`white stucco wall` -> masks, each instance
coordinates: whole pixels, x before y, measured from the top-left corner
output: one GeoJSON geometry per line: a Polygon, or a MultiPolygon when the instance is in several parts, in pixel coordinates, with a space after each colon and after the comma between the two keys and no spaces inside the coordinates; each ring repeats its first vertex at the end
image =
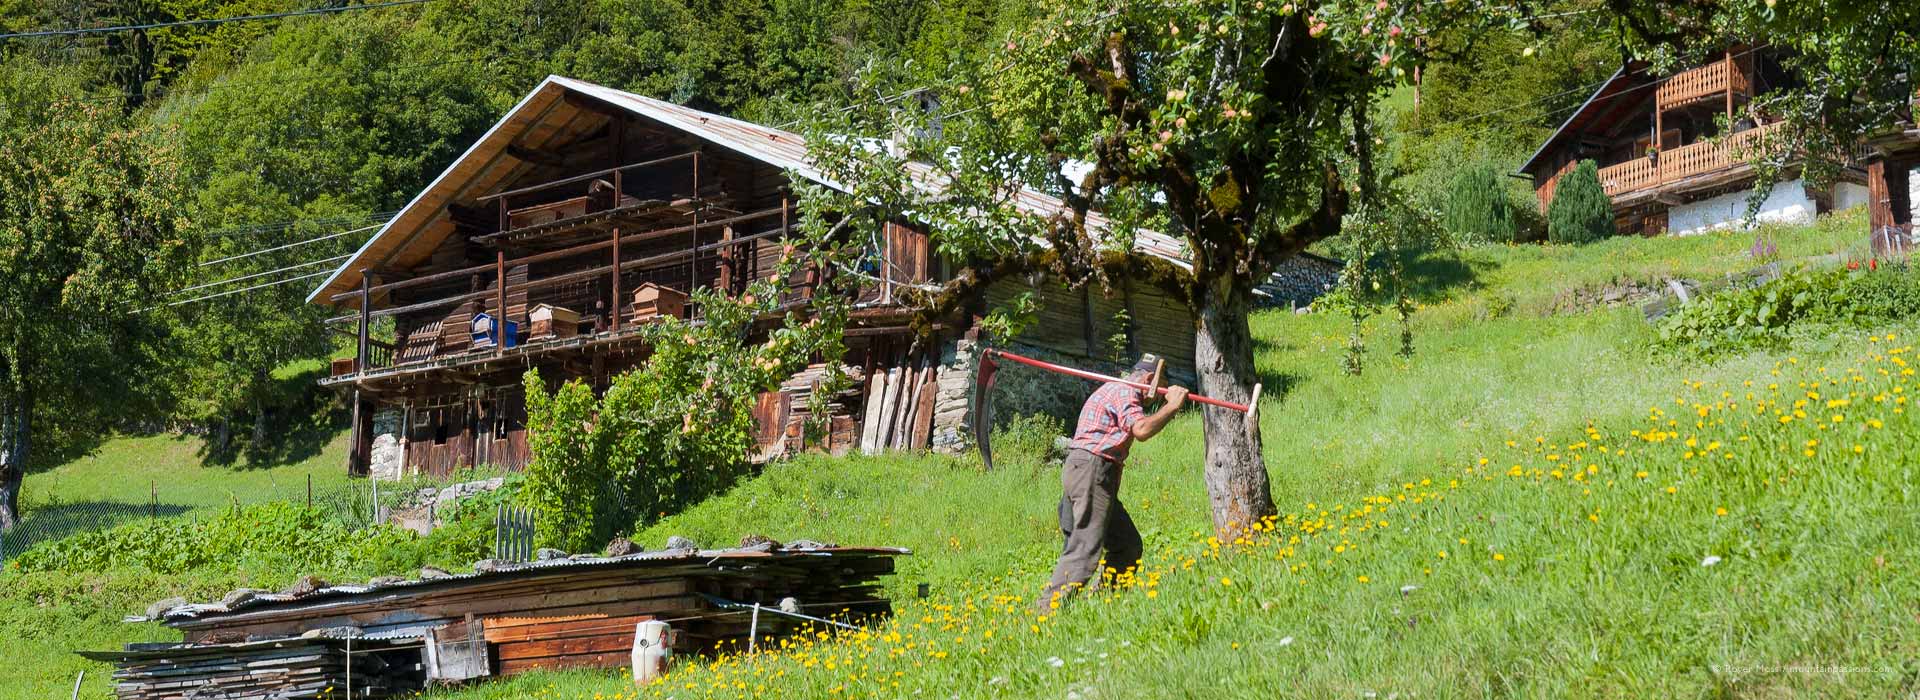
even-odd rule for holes
{"type": "Polygon", "coordinates": [[[1910,204],[1914,202],[1920,202],[1920,168],[1915,168],[1909,173],[1910,204]]]}
{"type": "MultiPolygon", "coordinates": [[[[1696,202],[1675,206],[1669,212],[1668,229],[1671,234],[1688,235],[1720,228],[1730,228],[1742,225],[1750,192],[1744,190],[1696,202]]],[[[1762,222],[1811,223],[1817,212],[1816,204],[1806,195],[1800,179],[1774,184],[1757,217],[1762,222]]]]}
{"type": "Polygon", "coordinates": [[[1869,189],[1862,185],[1846,182],[1835,183],[1833,195],[1833,210],[1841,211],[1868,204],[1869,189]]]}
{"type": "MultiPolygon", "coordinates": [[[[1863,185],[1847,182],[1839,182],[1834,185],[1833,206],[1834,211],[1842,211],[1869,204],[1869,189],[1863,185]]],[[[1910,189],[1910,201],[1920,201],[1920,167],[1910,171],[1909,183],[1910,189]]]]}

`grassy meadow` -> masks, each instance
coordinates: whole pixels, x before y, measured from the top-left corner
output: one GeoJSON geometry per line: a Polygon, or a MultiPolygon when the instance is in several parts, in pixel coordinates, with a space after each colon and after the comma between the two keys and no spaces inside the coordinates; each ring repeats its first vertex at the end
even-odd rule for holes
{"type": "MultiPolygon", "coordinates": [[[[1121,495],[1147,539],[1147,567],[1127,586],[1040,616],[1029,609],[1057,551],[1058,470],[1009,443],[990,474],[970,458],[917,455],[794,459],[634,535],[651,547],[676,534],[724,547],[749,534],[913,549],[887,584],[898,614],[856,633],[824,632],[759,653],[683,659],[663,683],[638,689],[615,673],[541,673],[428,693],[429,698],[1040,697],[1910,697],[1920,685],[1920,521],[1913,500],[1919,427],[1910,414],[1918,320],[1805,334],[1790,346],[1703,362],[1650,349],[1654,330],[1633,307],[1544,316],[1558,298],[1617,281],[1726,275],[1752,267],[1750,232],[1681,238],[1618,239],[1582,247],[1490,246],[1424,258],[1412,359],[1395,357],[1392,318],[1371,320],[1366,372],[1354,378],[1339,372],[1348,323],[1330,315],[1261,314],[1253,324],[1267,398],[1261,409],[1263,445],[1281,514],[1247,542],[1212,541],[1200,475],[1201,421],[1188,414],[1133,452],[1121,495]]],[[[0,699],[63,693],[78,668],[90,669],[87,697],[106,697],[105,667],[79,661],[65,650],[172,637],[165,629],[114,622],[162,593],[230,583],[127,571],[59,577],[0,573],[0,628],[22,639],[37,671],[0,669],[0,699]]],[[[1861,223],[1844,217],[1770,232],[1785,259],[1849,252],[1861,223]]],[[[73,482],[116,477],[77,461],[27,482],[84,498],[73,482]]],[[[296,465],[262,471],[208,471],[205,483],[231,489],[232,480],[304,478],[296,465]]],[[[117,440],[101,449],[140,453],[142,445],[117,440]]]]}
{"type": "MultiPolygon", "coordinates": [[[[1914,450],[1912,320],[1869,330],[1835,328],[1779,349],[1703,364],[1650,351],[1651,329],[1634,308],[1545,317],[1530,313],[1564,292],[1623,278],[1727,274],[1751,267],[1749,233],[1677,239],[1617,240],[1583,248],[1481,247],[1457,255],[1475,278],[1439,292],[1417,316],[1418,355],[1407,361],[1389,356],[1390,322],[1375,320],[1375,350],[1362,377],[1338,373],[1346,326],[1341,318],[1271,314],[1258,318],[1259,366],[1273,392],[1262,413],[1263,446],[1283,514],[1249,542],[1211,540],[1199,468],[1200,422],[1190,415],[1133,452],[1122,495],[1149,542],[1146,569],[1133,586],[1040,617],[1028,609],[1060,543],[1053,521],[1058,474],[1029,455],[989,474],[965,458],[800,458],[639,534],[646,543],[677,533],[722,546],[746,534],[913,547],[890,586],[898,616],[857,633],[823,632],[767,652],[686,661],[663,682],[643,689],[604,673],[546,673],[430,695],[460,700],[525,697],[1656,697],[1909,696],[1914,690],[1920,623],[1914,450]],[[1495,294],[1514,300],[1513,312],[1491,318],[1481,310],[1495,294]]],[[[1810,257],[1845,251],[1846,229],[1829,220],[1814,229],[1774,231],[1784,256],[1810,257]]]]}

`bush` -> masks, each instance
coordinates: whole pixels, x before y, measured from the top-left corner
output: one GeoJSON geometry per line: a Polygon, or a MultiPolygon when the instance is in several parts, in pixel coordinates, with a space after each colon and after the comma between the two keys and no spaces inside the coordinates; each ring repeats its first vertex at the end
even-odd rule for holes
{"type": "Polygon", "coordinates": [[[1452,181],[1444,211],[1444,224],[1457,240],[1467,243],[1503,243],[1515,241],[1516,228],[1506,190],[1493,165],[1484,163],[1461,171],[1452,181]]]}
{"type": "Polygon", "coordinates": [[[1599,180],[1596,164],[1590,160],[1583,160],[1571,171],[1559,179],[1548,212],[1548,240],[1554,243],[1575,244],[1593,242],[1610,236],[1615,232],[1610,201],[1599,180]]]}
{"type": "Polygon", "coordinates": [[[1053,453],[1056,439],[1067,434],[1066,422],[1058,417],[1042,413],[1015,416],[994,430],[992,441],[996,455],[1005,464],[1032,463],[1036,468],[1045,464],[1053,453]]]}
{"type": "Polygon", "coordinates": [[[1796,326],[1808,324],[1868,324],[1920,313],[1920,276],[1907,266],[1884,267],[1877,264],[1860,270],[1790,271],[1775,282],[1754,288],[1726,291],[1698,299],[1662,321],[1658,342],[1669,349],[1688,349],[1703,355],[1717,355],[1761,347],[1777,347],[1789,339],[1796,326]]]}
{"type": "MultiPolygon", "coordinates": [[[[699,323],[668,319],[643,327],[653,352],[641,366],[615,377],[602,398],[596,399],[587,384],[574,380],[550,393],[536,371],[526,373],[530,461],[522,501],[534,510],[540,543],[570,551],[596,550],[611,539],[724,488],[743,472],[754,441],[754,407],[757,394],[777,389],[782,380],[807,366],[810,356],[840,357],[839,320],[803,321],[795,314],[760,343],[746,342],[757,316],[768,312],[780,295],[764,284],[753,293],[732,300],[700,289],[692,301],[704,312],[699,323]]],[[[814,391],[816,398],[832,391],[814,391]]]]}

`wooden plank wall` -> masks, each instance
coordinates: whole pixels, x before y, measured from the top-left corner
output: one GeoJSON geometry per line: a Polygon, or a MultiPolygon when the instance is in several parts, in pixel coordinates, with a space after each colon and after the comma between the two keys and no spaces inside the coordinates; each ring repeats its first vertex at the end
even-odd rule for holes
{"type": "Polygon", "coordinates": [[[410,472],[418,472],[440,477],[448,476],[471,465],[472,445],[471,425],[469,409],[464,401],[443,402],[439,406],[413,409],[411,426],[408,432],[405,469],[410,472]],[[437,440],[443,429],[445,436],[444,440],[437,440]]]}
{"type": "Polygon", "coordinates": [[[985,296],[989,309],[1005,305],[1018,294],[1029,290],[1036,293],[1037,316],[1016,341],[1071,356],[1110,362],[1116,351],[1124,360],[1143,351],[1159,354],[1175,369],[1191,372],[1193,367],[1194,315],[1185,305],[1150,285],[1127,282],[1108,297],[1098,289],[1072,290],[1058,282],[1047,282],[1034,289],[1021,280],[1002,280],[989,286],[985,296]],[[1115,315],[1124,308],[1131,323],[1123,323],[1115,315]],[[1114,336],[1120,336],[1122,342],[1114,343],[1114,336]]]}

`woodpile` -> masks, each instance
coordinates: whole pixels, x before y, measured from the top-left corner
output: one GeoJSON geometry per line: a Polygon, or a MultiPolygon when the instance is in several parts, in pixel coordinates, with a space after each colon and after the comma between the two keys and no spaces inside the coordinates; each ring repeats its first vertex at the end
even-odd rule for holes
{"type": "Polygon", "coordinates": [[[931,433],[937,384],[938,364],[926,353],[917,353],[900,366],[884,370],[876,368],[867,381],[866,403],[863,409],[860,443],[862,453],[871,455],[888,450],[924,449],[928,446],[931,433]]]}
{"type": "Polygon", "coordinates": [[[515,674],[535,669],[614,668],[628,664],[638,622],[665,621],[675,630],[672,647],[679,653],[708,650],[755,635],[761,638],[786,634],[811,623],[765,611],[756,618],[735,604],[794,607],[816,617],[860,618],[891,613],[890,603],[881,597],[879,577],[892,573],[899,548],[844,548],[805,541],[782,544],[752,535],[738,549],[701,550],[683,539],[670,540],[668,550],[605,557],[541,550],[541,560],[518,565],[490,560],[475,563],[473,575],[426,571],[419,580],[382,579],[367,583],[328,586],[318,582],[281,593],[246,591],[209,604],[161,603],[147,617],[183,631],[187,644],[133,645],[120,652],[82,652],[89,658],[116,662],[122,700],[312,698],[325,688],[344,688],[349,648],[352,652],[355,697],[385,697],[418,688],[428,679],[453,680],[515,674]]]}
{"type": "Polygon", "coordinates": [[[359,640],[294,638],[276,641],[218,645],[136,644],[121,652],[82,652],[84,657],[118,664],[113,676],[117,698],[124,700],[287,700],[307,698],[344,698],[350,682],[354,698],[401,697],[423,688],[424,678],[418,659],[418,641],[359,640]],[[348,658],[352,659],[352,673],[348,674],[348,658]]]}
{"type": "Polygon", "coordinates": [[[806,433],[808,421],[813,418],[810,412],[814,392],[823,389],[828,369],[824,363],[816,363],[784,380],[778,392],[769,392],[781,397],[779,406],[763,406],[764,411],[756,415],[762,426],[778,426],[766,437],[779,440],[779,445],[762,442],[763,450],[773,456],[781,454],[796,454],[810,447],[816,447],[830,454],[843,455],[857,446],[859,428],[854,409],[865,379],[860,368],[843,365],[842,370],[852,382],[849,387],[828,397],[824,433],[809,445],[806,433]]]}

